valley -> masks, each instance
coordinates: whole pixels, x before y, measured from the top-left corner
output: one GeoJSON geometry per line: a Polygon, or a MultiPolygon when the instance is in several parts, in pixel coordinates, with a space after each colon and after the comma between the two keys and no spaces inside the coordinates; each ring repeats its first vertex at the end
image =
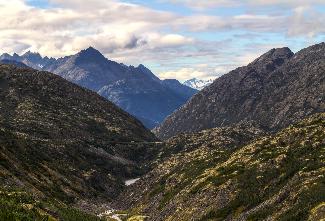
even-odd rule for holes
{"type": "MultiPolygon", "coordinates": [[[[114,220],[181,221],[196,220],[200,221],[217,220],[304,220],[317,221],[325,218],[325,80],[325,43],[320,43],[294,53],[288,48],[272,49],[246,66],[238,68],[218,78],[210,85],[198,92],[152,131],[146,128],[141,121],[104,97],[115,93],[109,90],[112,85],[100,90],[83,78],[72,78],[81,66],[86,70],[90,64],[87,58],[111,62],[99,55],[97,50],[91,48],[81,52],[77,55],[56,60],[40,58],[40,61],[53,62],[52,73],[33,68],[18,62],[4,62],[0,67],[0,220],[114,220]],[[74,71],[59,72],[58,69],[72,65],[74,71]],[[56,67],[54,62],[65,63],[56,67]]],[[[159,85],[166,84],[171,92],[190,97],[191,90],[180,86],[178,81],[168,80],[163,83],[144,67],[123,67],[115,63],[116,68],[126,68],[124,74],[140,74],[145,79],[150,78],[159,85]]],[[[138,79],[129,78],[115,81],[117,88],[132,90],[128,85],[137,84],[138,79]]],[[[135,98],[134,103],[143,105],[135,98]]],[[[150,87],[157,87],[152,83],[150,87]]]]}

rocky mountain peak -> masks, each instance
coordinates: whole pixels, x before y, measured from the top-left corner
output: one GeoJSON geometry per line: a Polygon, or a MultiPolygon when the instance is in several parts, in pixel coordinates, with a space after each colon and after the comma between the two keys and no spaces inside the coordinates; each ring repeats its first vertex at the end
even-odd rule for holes
{"type": "Polygon", "coordinates": [[[302,119],[311,114],[324,111],[324,72],[323,70],[325,54],[325,44],[319,44],[304,49],[294,55],[289,48],[283,48],[273,49],[264,54],[248,65],[234,70],[215,80],[213,84],[196,95],[180,109],[168,117],[160,126],[155,129],[156,134],[161,138],[168,138],[183,132],[192,132],[216,127],[225,126],[247,120],[256,122],[268,131],[276,131],[302,119]]]}
{"type": "Polygon", "coordinates": [[[187,86],[197,90],[201,90],[206,87],[210,85],[210,83],[211,85],[213,81],[212,79],[206,80],[202,80],[197,78],[194,78],[187,80],[182,83],[187,86]]]}
{"type": "Polygon", "coordinates": [[[12,57],[13,59],[17,60],[21,57],[16,53],[14,53],[12,57]]]}
{"type": "Polygon", "coordinates": [[[99,62],[103,62],[107,61],[103,54],[102,54],[96,49],[90,46],[89,48],[82,50],[77,54],[77,57],[76,62],[84,63],[93,62],[97,63],[99,62]]]}
{"type": "Polygon", "coordinates": [[[7,53],[3,53],[1,56],[2,59],[10,58],[11,56],[11,55],[7,53]]]}
{"type": "Polygon", "coordinates": [[[140,69],[147,69],[148,70],[143,64],[139,64],[138,67],[140,69]]]}
{"type": "Polygon", "coordinates": [[[284,48],[274,48],[265,53],[255,60],[254,61],[253,63],[259,62],[263,62],[269,60],[273,60],[281,58],[283,59],[287,59],[293,56],[294,53],[287,47],[282,47],[284,48]]]}
{"type": "Polygon", "coordinates": [[[258,68],[264,68],[268,71],[272,71],[276,69],[276,68],[280,66],[286,61],[290,59],[294,54],[288,47],[285,47],[281,48],[274,48],[270,50],[258,58],[256,59],[251,63],[250,62],[250,66],[255,66],[258,68]]]}
{"type": "Polygon", "coordinates": [[[176,79],[166,79],[163,81],[169,82],[175,84],[180,84],[180,82],[176,79]]]}
{"type": "Polygon", "coordinates": [[[157,76],[152,73],[152,71],[142,64],[140,64],[136,69],[140,71],[140,72],[144,74],[148,77],[155,81],[160,82],[160,80],[157,76]]]}
{"type": "MultiPolygon", "coordinates": [[[[46,57],[39,60],[31,60],[25,57],[17,55],[17,59],[6,55],[0,57],[0,60],[6,59],[15,60],[35,69],[42,70],[54,73],[74,83],[98,93],[116,104],[124,110],[139,118],[148,128],[152,128],[162,121],[163,119],[187,101],[190,97],[194,95],[197,91],[180,84],[172,85],[167,85],[151,72],[145,65],[141,64],[138,66],[130,66],[107,59],[103,54],[93,47],[89,47],[73,55],[67,56],[57,59],[46,57]]],[[[31,55],[34,53],[30,52],[26,56],[31,55]]],[[[3,63],[13,63],[8,61],[3,63]]]]}
{"type": "Polygon", "coordinates": [[[86,49],[82,50],[83,52],[92,53],[97,53],[101,54],[98,50],[91,46],[90,46],[86,49]]]}
{"type": "Polygon", "coordinates": [[[21,56],[27,58],[42,59],[42,57],[39,53],[35,52],[28,51],[21,56]]]}
{"type": "Polygon", "coordinates": [[[317,44],[303,49],[296,53],[294,57],[293,57],[295,61],[300,60],[307,60],[310,62],[315,62],[315,61],[324,59],[325,55],[325,43],[323,42],[318,44],[317,44]]]}

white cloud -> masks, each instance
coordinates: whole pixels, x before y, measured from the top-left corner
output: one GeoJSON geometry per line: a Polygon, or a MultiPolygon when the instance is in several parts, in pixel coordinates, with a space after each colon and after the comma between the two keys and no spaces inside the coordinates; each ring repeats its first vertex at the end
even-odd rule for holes
{"type": "Polygon", "coordinates": [[[324,5],[324,1],[322,0],[206,0],[202,1],[192,0],[164,0],[165,2],[169,2],[175,4],[179,4],[184,5],[190,8],[200,10],[215,8],[226,7],[238,7],[242,6],[255,7],[264,7],[271,6],[295,8],[295,7],[312,5],[319,4],[324,5]]]}
{"type": "MultiPolygon", "coordinates": [[[[130,49],[147,45],[151,48],[162,47],[166,47],[190,43],[192,39],[175,33],[163,33],[158,30],[176,16],[168,12],[161,12],[137,5],[104,0],[88,1],[80,5],[80,1],[72,0],[60,1],[62,0],[55,0],[51,1],[55,6],[55,8],[43,9],[31,7],[21,0],[6,1],[0,0],[0,14],[4,15],[0,22],[0,45],[2,49],[8,41],[15,42],[21,42],[24,46],[29,45],[30,49],[37,50],[51,56],[62,56],[67,54],[74,53],[90,45],[98,46],[100,50],[110,53],[120,49],[130,49]]],[[[17,47],[25,51],[27,47],[17,47]]],[[[13,47],[9,52],[15,52],[13,47]]]]}
{"type": "Polygon", "coordinates": [[[136,65],[140,63],[156,64],[152,68],[164,78],[176,77],[183,81],[191,77],[208,78],[216,74],[223,74],[235,67],[246,64],[256,58],[258,54],[271,48],[270,42],[264,39],[266,46],[259,50],[254,44],[248,46],[236,45],[239,37],[231,36],[221,40],[203,40],[197,35],[208,32],[217,35],[233,31],[243,30],[248,33],[247,36],[255,35],[260,41],[264,33],[278,33],[289,38],[299,37],[312,38],[325,33],[324,14],[317,12],[312,4],[324,4],[323,1],[312,0],[308,1],[304,0],[287,1],[273,0],[266,1],[260,0],[255,1],[223,0],[213,0],[199,1],[188,0],[184,1],[170,0],[178,4],[185,4],[193,8],[201,10],[189,15],[182,15],[171,12],[155,10],[141,5],[126,3],[116,0],[100,0],[88,1],[72,0],[50,0],[51,7],[42,9],[30,6],[23,0],[0,0],[0,52],[15,52],[22,53],[28,50],[37,51],[44,55],[58,57],[73,54],[89,46],[94,46],[111,59],[130,64],[136,65]],[[204,14],[204,8],[241,6],[245,4],[249,10],[232,16],[228,15],[219,16],[204,14]],[[255,13],[262,7],[276,5],[287,10],[276,13],[255,13]]]}
{"type": "Polygon", "coordinates": [[[239,1],[231,0],[206,0],[202,1],[192,0],[165,0],[168,2],[176,4],[182,4],[194,9],[201,10],[213,7],[231,7],[240,5],[240,3],[239,1]]]}
{"type": "Polygon", "coordinates": [[[207,73],[200,71],[197,70],[193,68],[183,68],[181,69],[164,72],[159,73],[158,76],[162,79],[175,79],[175,78],[181,81],[184,81],[196,77],[194,78],[205,79],[210,79],[210,75],[207,73]]]}

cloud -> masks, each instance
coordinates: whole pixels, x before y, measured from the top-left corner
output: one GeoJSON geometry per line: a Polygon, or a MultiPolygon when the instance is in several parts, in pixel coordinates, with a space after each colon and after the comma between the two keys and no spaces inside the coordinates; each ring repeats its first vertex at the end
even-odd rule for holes
{"type": "MultiPolygon", "coordinates": [[[[4,42],[11,41],[18,41],[25,45],[31,45],[30,49],[39,51],[51,56],[62,56],[70,53],[74,53],[90,45],[98,46],[103,51],[107,53],[112,53],[117,50],[132,49],[146,45],[151,48],[160,47],[166,47],[189,43],[191,39],[179,34],[171,33],[163,33],[158,30],[176,16],[168,12],[159,12],[145,7],[132,4],[123,3],[116,1],[104,0],[86,1],[81,5],[80,1],[72,0],[51,0],[52,7],[45,9],[37,8],[29,6],[26,2],[19,0],[8,1],[0,0],[0,14],[5,15],[0,22],[0,45],[3,47],[4,42]]],[[[26,47],[17,47],[25,51],[26,47]]],[[[9,52],[14,52],[12,48],[9,52]]]]}
{"type": "Polygon", "coordinates": [[[195,77],[201,79],[206,79],[206,78],[210,79],[210,78],[209,74],[201,71],[199,71],[193,68],[183,68],[178,70],[163,72],[159,73],[158,76],[162,79],[175,79],[175,78],[181,81],[184,81],[195,77]]]}
{"type": "Polygon", "coordinates": [[[290,37],[294,37],[298,36],[307,37],[319,35],[325,33],[325,27],[323,23],[325,19],[325,14],[318,12],[312,7],[298,7],[293,10],[291,15],[267,15],[245,14],[225,17],[217,16],[196,15],[180,18],[173,23],[177,27],[182,26],[193,32],[214,31],[224,31],[243,30],[251,32],[268,33],[275,33],[284,34],[290,37]]]}
{"type": "Polygon", "coordinates": [[[239,1],[231,0],[207,0],[203,1],[191,0],[168,0],[166,1],[175,4],[182,4],[188,7],[199,10],[201,10],[216,7],[228,7],[239,6],[240,4],[240,2],[239,1]]]}
{"type": "Polygon", "coordinates": [[[194,12],[186,15],[180,13],[158,10],[141,5],[128,3],[117,0],[100,0],[88,1],[72,0],[49,0],[48,7],[40,8],[29,5],[27,0],[0,0],[0,52],[23,53],[28,50],[37,51],[44,55],[58,57],[72,54],[93,45],[111,59],[128,64],[136,65],[140,63],[148,64],[151,69],[165,78],[175,76],[181,79],[192,77],[207,78],[225,73],[238,66],[248,63],[253,57],[277,44],[281,39],[271,40],[265,37],[269,34],[276,34],[283,37],[287,43],[298,37],[308,39],[320,37],[325,33],[325,27],[323,23],[325,15],[316,9],[312,4],[324,4],[323,1],[312,0],[308,1],[303,0],[287,1],[274,0],[266,1],[259,0],[255,1],[221,0],[191,1],[169,0],[176,4],[183,4],[193,8],[194,12]],[[243,12],[224,14],[205,13],[204,9],[209,9],[220,8],[244,7],[243,12]],[[269,8],[279,6],[279,10],[269,8]],[[265,41],[265,45],[260,44],[265,41]]]}
{"type": "Polygon", "coordinates": [[[163,0],[166,2],[187,6],[187,7],[198,10],[202,10],[214,8],[229,7],[240,7],[244,6],[251,7],[262,7],[275,6],[280,7],[293,8],[303,6],[315,5],[319,4],[320,5],[324,5],[324,1],[322,0],[266,0],[206,0],[202,1],[192,0],[163,0]]]}

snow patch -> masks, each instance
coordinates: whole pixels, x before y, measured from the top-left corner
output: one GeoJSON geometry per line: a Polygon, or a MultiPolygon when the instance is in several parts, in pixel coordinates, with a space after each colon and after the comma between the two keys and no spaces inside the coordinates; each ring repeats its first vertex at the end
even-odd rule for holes
{"type": "Polygon", "coordinates": [[[139,180],[141,179],[139,178],[135,178],[137,179],[133,179],[127,180],[125,181],[125,185],[128,186],[132,185],[138,181],[139,180]]]}
{"type": "Polygon", "coordinates": [[[201,90],[205,87],[211,84],[212,84],[213,80],[212,79],[206,80],[202,80],[195,78],[188,80],[183,83],[183,85],[185,85],[194,89],[201,90]]]}

